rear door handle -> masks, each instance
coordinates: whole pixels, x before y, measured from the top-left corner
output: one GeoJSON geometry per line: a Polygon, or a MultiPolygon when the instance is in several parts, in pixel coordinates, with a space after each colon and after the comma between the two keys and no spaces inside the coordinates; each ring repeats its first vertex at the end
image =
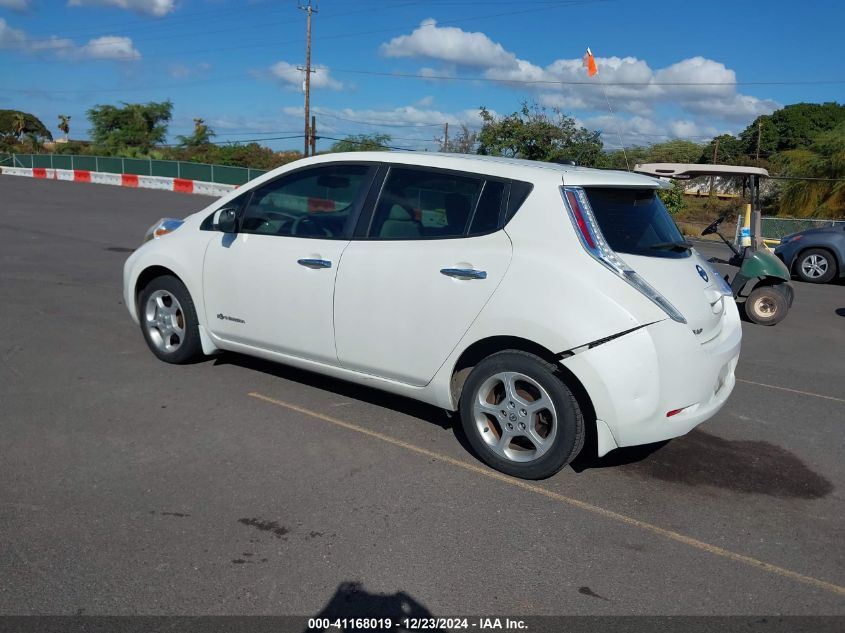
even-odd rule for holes
{"type": "Polygon", "coordinates": [[[460,279],[486,279],[487,275],[486,271],[471,269],[445,268],[440,270],[441,274],[460,279]]]}
{"type": "Polygon", "coordinates": [[[300,265],[310,268],[314,269],[325,268],[331,268],[332,263],[328,260],[319,259],[311,258],[306,258],[302,259],[298,259],[297,262],[300,265]]]}

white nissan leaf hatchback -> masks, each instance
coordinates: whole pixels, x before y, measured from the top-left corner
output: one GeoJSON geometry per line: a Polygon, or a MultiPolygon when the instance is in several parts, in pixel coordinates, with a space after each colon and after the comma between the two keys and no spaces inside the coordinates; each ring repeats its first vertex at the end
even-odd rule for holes
{"type": "Polygon", "coordinates": [[[149,229],[144,244],[129,257],[124,268],[124,300],[152,352],[164,362],[182,363],[223,350],[256,356],[392,392],[460,413],[463,431],[478,457],[495,469],[522,478],[544,478],[558,471],[581,451],[586,433],[594,434],[599,457],[618,447],[650,443],[682,435],[717,413],[732,391],[741,340],[741,321],[729,288],[713,267],[684,240],[657,195],[661,182],[642,175],[512,159],[449,154],[363,153],[316,156],[275,169],[183,220],[164,219],[149,229]]]}

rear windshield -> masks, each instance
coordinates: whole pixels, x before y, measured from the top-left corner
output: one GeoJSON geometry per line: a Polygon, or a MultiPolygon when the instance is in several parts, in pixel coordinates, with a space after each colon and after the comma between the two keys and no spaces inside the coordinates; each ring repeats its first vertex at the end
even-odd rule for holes
{"type": "Polygon", "coordinates": [[[591,207],[603,234],[611,248],[616,252],[638,255],[667,258],[684,258],[690,256],[690,252],[682,248],[672,248],[671,243],[681,243],[685,240],[654,189],[590,188],[586,188],[585,191],[591,207]]]}

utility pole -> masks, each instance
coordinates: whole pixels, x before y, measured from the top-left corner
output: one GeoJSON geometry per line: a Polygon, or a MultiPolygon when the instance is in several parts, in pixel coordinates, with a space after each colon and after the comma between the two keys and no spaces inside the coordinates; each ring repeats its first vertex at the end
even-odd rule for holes
{"type": "Polygon", "coordinates": [[[449,126],[448,122],[444,122],[444,135],[443,152],[450,152],[449,145],[449,141],[448,130],[449,126]]]}
{"type": "Polygon", "coordinates": [[[313,115],[311,116],[310,137],[310,144],[311,154],[313,157],[316,153],[316,125],[315,116],[313,115]]]}
{"type": "Polygon", "coordinates": [[[760,151],[761,140],[762,124],[762,120],[758,118],[758,133],[757,137],[756,158],[756,163],[759,167],[760,151]]]}
{"type": "Polygon", "coordinates": [[[312,14],[317,12],[316,8],[312,7],[311,0],[308,0],[307,5],[299,5],[299,9],[305,11],[307,16],[307,25],[306,64],[304,68],[298,67],[299,70],[303,70],[305,74],[304,83],[304,91],[305,97],[304,108],[305,112],[304,143],[304,156],[309,157],[309,148],[313,145],[311,141],[310,120],[310,74],[314,72],[311,68],[311,28],[312,14]]]}
{"type": "MultiPolygon", "coordinates": [[[[719,137],[716,137],[714,146],[713,161],[713,165],[717,164],[718,157],[719,137]]],[[[710,186],[709,197],[712,201],[714,195],[715,181],[715,177],[711,175],[710,182],[710,186]]]]}

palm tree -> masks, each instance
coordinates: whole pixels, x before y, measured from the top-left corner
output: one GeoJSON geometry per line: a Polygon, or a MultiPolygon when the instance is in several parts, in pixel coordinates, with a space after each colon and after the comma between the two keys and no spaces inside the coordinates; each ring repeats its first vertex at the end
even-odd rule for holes
{"type": "Polygon", "coordinates": [[[24,114],[21,112],[16,112],[13,118],[13,127],[14,133],[17,139],[20,140],[26,128],[26,120],[24,114]]]}
{"type": "Polygon", "coordinates": [[[780,200],[779,214],[796,217],[813,217],[836,218],[845,217],[845,122],[828,132],[819,135],[809,149],[783,152],[782,158],[786,175],[797,180],[787,180],[780,200]]]}
{"type": "Polygon", "coordinates": [[[212,129],[208,126],[202,118],[194,118],[194,133],[190,136],[177,136],[177,139],[183,147],[196,147],[209,144],[212,137],[216,135],[212,129]]]}
{"type": "Polygon", "coordinates": [[[72,116],[60,114],[58,117],[59,121],[58,128],[61,131],[65,134],[65,139],[67,142],[69,135],[69,122],[72,116]]]}

